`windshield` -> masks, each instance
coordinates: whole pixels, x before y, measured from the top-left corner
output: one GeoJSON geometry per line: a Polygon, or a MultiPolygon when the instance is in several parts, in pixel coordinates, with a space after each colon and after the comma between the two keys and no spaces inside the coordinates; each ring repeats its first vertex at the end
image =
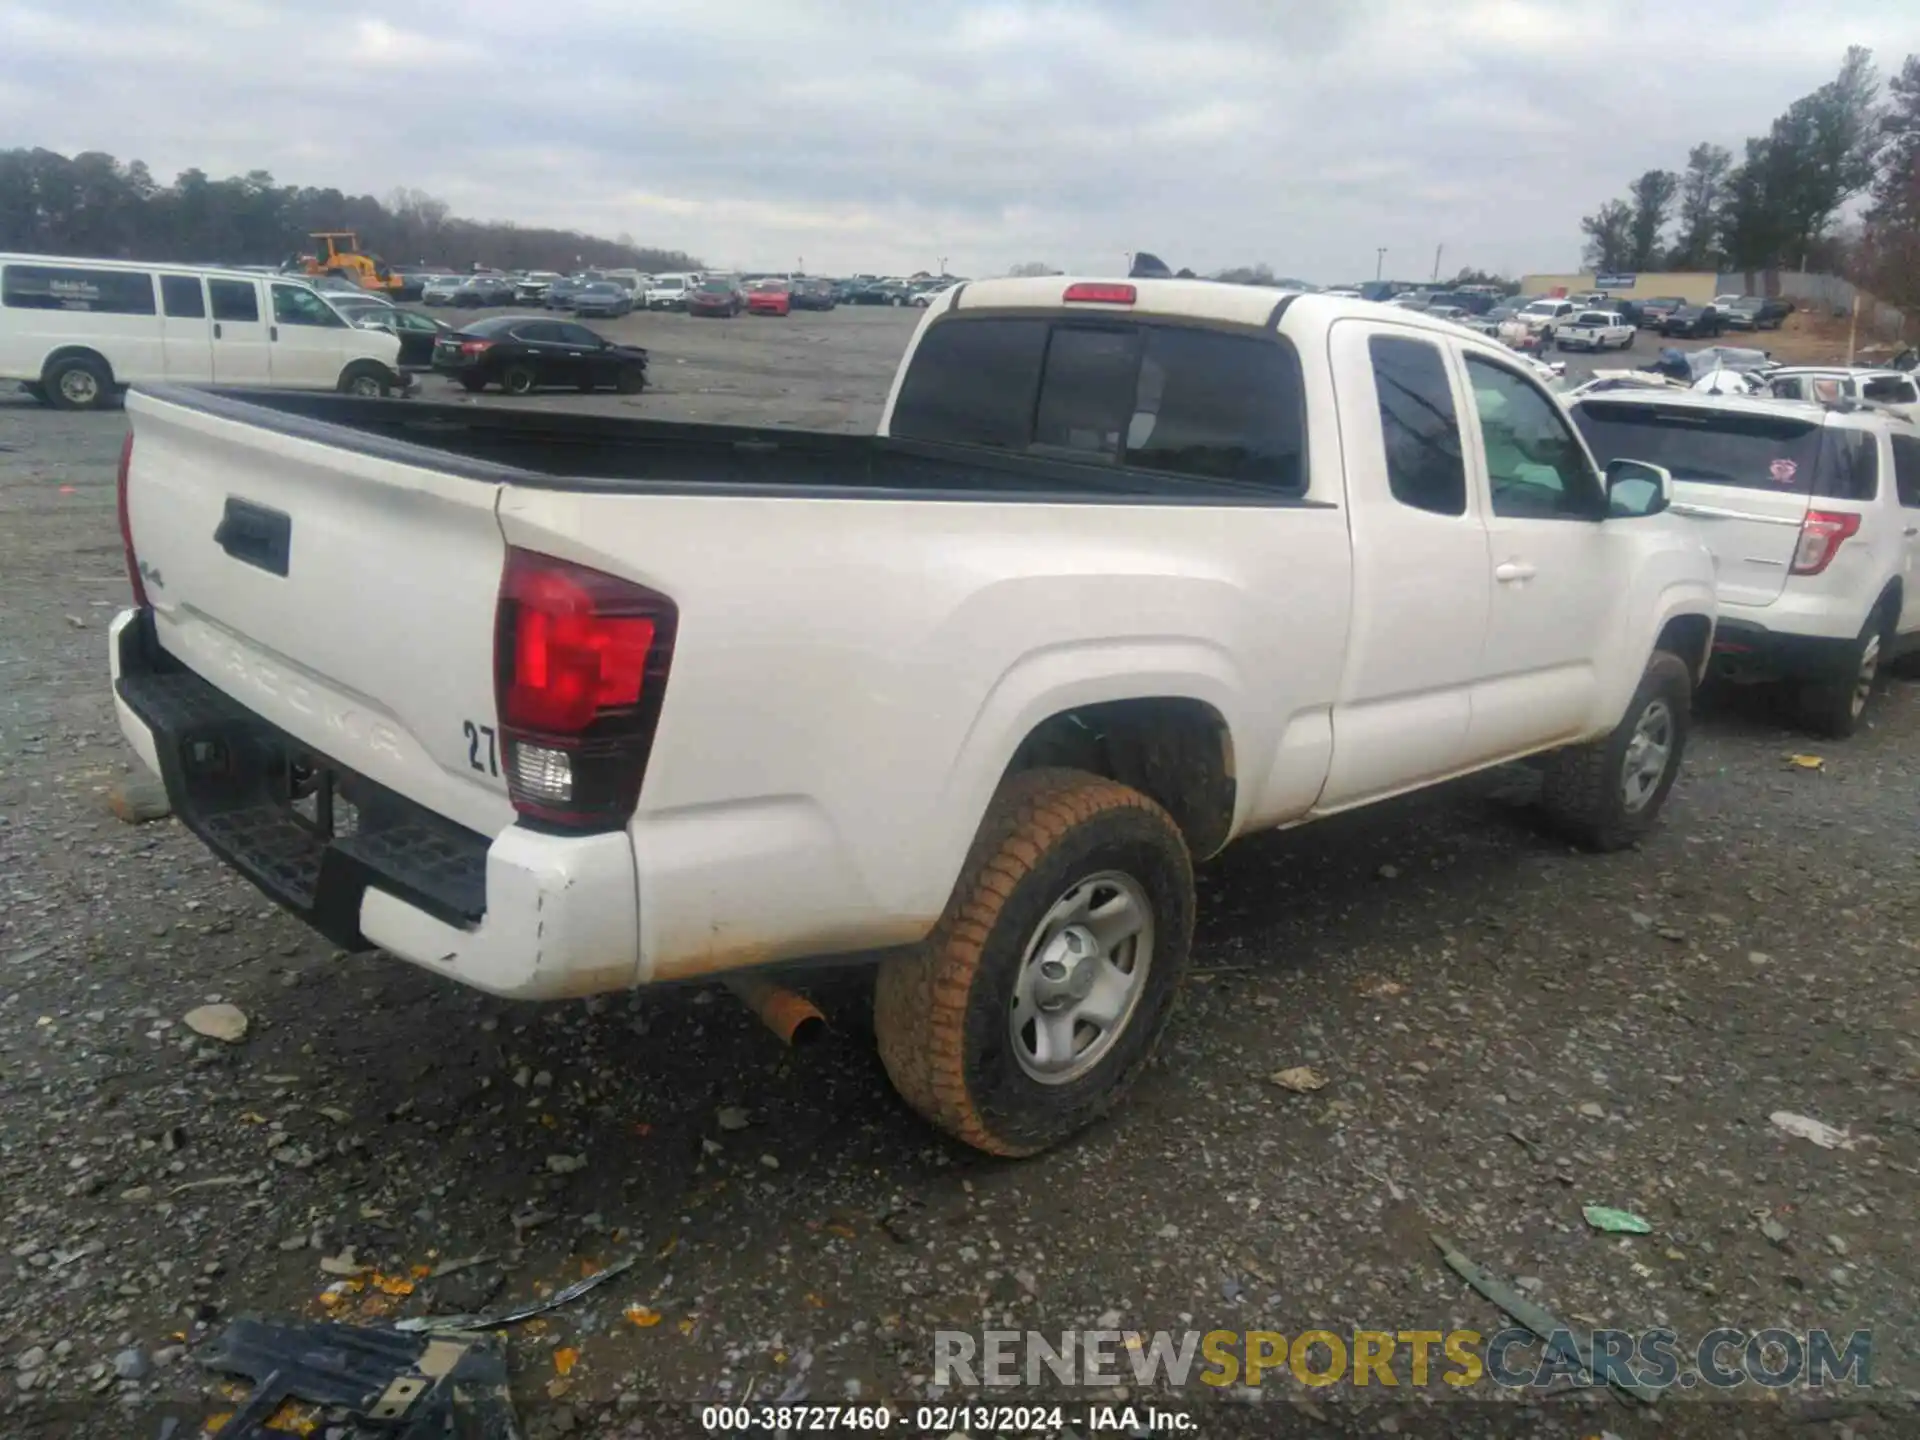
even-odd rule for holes
{"type": "Polygon", "coordinates": [[[1602,467],[1616,459],[1634,459],[1668,468],[1675,481],[1725,485],[1802,494],[1811,494],[1823,427],[1818,418],[1723,411],[1692,407],[1582,401],[1572,407],[1576,422],[1602,467]]]}
{"type": "Polygon", "coordinates": [[[1556,313],[1559,307],[1559,302],[1549,301],[1530,303],[1525,309],[1524,313],[1535,314],[1551,314],[1556,313]]]}
{"type": "Polygon", "coordinates": [[[699,288],[702,292],[716,294],[728,294],[735,288],[731,282],[722,280],[709,280],[702,283],[699,288]]]}

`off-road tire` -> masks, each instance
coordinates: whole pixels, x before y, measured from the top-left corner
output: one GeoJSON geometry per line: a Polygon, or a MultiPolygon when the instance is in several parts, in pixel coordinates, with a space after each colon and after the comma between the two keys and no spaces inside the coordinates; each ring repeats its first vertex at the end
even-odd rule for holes
{"type": "Polygon", "coordinates": [[[1626,848],[1646,834],[1655,823],[1681,767],[1690,726],[1693,677],[1684,659],[1670,652],[1655,651],[1620,722],[1607,737],[1549,754],[1544,764],[1540,808],[1552,827],[1581,847],[1604,853],[1626,848]],[[1665,700],[1673,716],[1673,741],[1667,766],[1650,798],[1637,810],[1628,810],[1621,780],[1628,750],[1644,711],[1655,700],[1665,700]]]}
{"type": "Polygon", "coordinates": [[[1876,681],[1879,672],[1885,670],[1891,627],[1886,609],[1881,606],[1870,616],[1849,653],[1849,661],[1842,676],[1800,686],[1797,697],[1801,722],[1810,731],[1825,738],[1845,739],[1854,734],[1871,703],[1871,694],[1856,714],[1854,698],[1871,642],[1877,641],[1874,663],[1876,681]]]}
{"type": "Polygon", "coordinates": [[[1195,906],[1190,853],[1171,817],[1150,798],[1122,784],[1078,770],[1047,769],[1021,773],[1004,784],[980,829],[946,909],[934,931],[914,950],[883,962],[876,984],[874,1022],[880,1057],[897,1091],[916,1112],[953,1137],[983,1152],[1011,1157],[1034,1154],[1069,1137],[1113,1110],[1144,1068],[1170,1015],[1187,965],[1195,906]],[[1126,873],[1142,887],[1153,910],[1154,938],[1150,966],[1136,1007],[1106,1055],[1087,1073],[1064,1084],[1044,1084],[1028,1075],[1013,1054],[1008,1022],[1012,993],[1030,939],[1055,901],[1080,879],[1108,870],[1126,873]]]}
{"type": "Polygon", "coordinates": [[[502,389],[509,395],[522,396],[532,393],[537,383],[537,376],[532,368],[524,365],[514,364],[503,368],[500,378],[502,389]]]}
{"type": "Polygon", "coordinates": [[[114,387],[111,373],[104,362],[90,355],[64,357],[47,366],[42,382],[47,403],[58,409],[71,410],[97,410],[107,408],[112,402],[114,387]],[[65,383],[71,375],[83,375],[91,378],[94,383],[89,398],[78,398],[73,388],[65,383]]]}

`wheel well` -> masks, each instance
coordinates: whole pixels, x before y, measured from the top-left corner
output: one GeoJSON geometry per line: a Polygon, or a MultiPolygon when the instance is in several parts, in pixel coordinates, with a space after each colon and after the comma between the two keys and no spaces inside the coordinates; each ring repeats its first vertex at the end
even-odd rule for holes
{"type": "Polygon", "coordinates": [[[1889,582],[1876,603],[1874,613],[1884,613],[1887,618],[1890,630],[1897,622],[1903,609],[1903,597],[1902,582],[1898,577],[1889,582]]]}
{"type": "Polygon", "coordinates": [[[110,361],[98,351],[85,346],[63,346],[50,353],[44,362],[41,373],[42,379],[41,383],[46,383],[46,377],[55,365],[64,360],[73,359],[86,359],[98,362],[106,371],[111,382],[114,373],[110,361]]]}
{"type": "Polygon", "coordinates": [[[1088,771],[1138,789],[1162,806],[1180,828],[1197,859],[1219,851],[1229,837],[1235,805],[1235,777],[1230,730],[1216,709],[1194,699],[1172,697],[1132,699],[1087,705],[1053,715],[1034,728],[1017,749],[1006,774],[1056,765],[1088,771]]]}
{"type": "Polygon", "coordinates": [[[1697,683],[1705,678],[1712,624],[1707,617],[1699,615],[1681,615],[1670,619],[1662,630],[1654,648],[1671,652],[1684,660],[1697,683]]]}

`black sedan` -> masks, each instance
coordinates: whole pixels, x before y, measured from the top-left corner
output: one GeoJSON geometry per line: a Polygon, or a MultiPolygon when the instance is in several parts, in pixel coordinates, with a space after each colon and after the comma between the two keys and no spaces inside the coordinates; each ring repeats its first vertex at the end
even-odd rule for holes
{"type": "Polygon", "coordinates": [[[839,301],[834,282],[823,278],[805,277],[793,280],[791,292],[791,305],[793,309],[818,310],[833,310],[839,301]]]}
{"type": "Polygon", "coordinates": [[[583,318],[590,315],[617,318],[630,313],[633,307],[633,293],[614,281],[602,280],[589,283],[574,290],[570,298],[573,313],[583,318]]]}
{"type": "Polygon", "coordinates": [[[451,304],[457,308],[477,308],[512,304],[514,300],[514,282],[506,276],[477,275],[465,279],[452,295],[451,304]]]}
{"type": "Polygon", "coordinates": [[[416,311],[394,307],[367,307],[357,310],[349,317],[357,328],[383,331],[396,335],[401,344],[397,364],[403,370],[425,370],[433,367],[435,349],[440,336],[454,333],[454,327],[436,318],[416,311]]]}
{"type": "Polygon", "coordinates": [[[1754,330],[1780,328],[1786,316],[1791,313],[1793,308],[1790,302],[1776,298],[1748,296],[1730,304],[1722,315],[1727,328],[1754,330]]]}
{"type": "Polygon", "coordinates": [[[902,306],[907,305],[912,292],[905,283],[889,281],[872,284],[854,292],[847,303],[858,305],[879,305],[902,306]]]}
{"type": "Polygon", "coordinates": [[[512,395],[525,395],[540,387],[563,386],[588,391],[608,386],[626,395],[641,392],[647,381],[648,352],[643,348],[617,344],[576,323],[528,316],[498,316],[480,320],[440,337],[434,348],[433,368],[474,393],[493,383],[512,395]]]}
{"type": "Polygon", "coordinates": [[[1720,311],[1712,305],[1697,305],[1686,304],[1668,312],[1660,324],[1660,334],[1670,337],[1684,336],[1700,338],[1720,336],[1726,327],[1720,311]]]}

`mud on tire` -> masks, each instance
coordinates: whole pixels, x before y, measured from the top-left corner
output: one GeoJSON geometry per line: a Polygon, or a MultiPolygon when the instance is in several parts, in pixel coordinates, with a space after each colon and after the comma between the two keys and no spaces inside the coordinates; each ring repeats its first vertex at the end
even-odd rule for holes
{"type": "Polygon", "coordinates": [[[1605,738],[1552,753],[1545,763],[1540,805],[1550,825],[1584,848],[1603,852],[1625,848],[1651,830],[1678,774],[1690,728],[1693,681],[1685,660],[1670,652],[1656,650],[1618,726],[1605,738]],[[1648,774],[1634,757],[1652,755],[1645,742],[1661,734],[1660,715],[1664,714],[1666,754],[1658,773],[1648,774]],[[1644,791],[1635,786],[1628,776],[1630,764],[1646,780],[1644,791]]]}
{"type": "Polygon", "coordinates": [[[971,1147],[1002,1156],[1030,1155],[1071,1136],[1110,1111],[1139,1076],[1169,1018],[1188,961],[1194,910],[1191,860],[1183,837],[1168,814],[1151,799],[1123,785],[1082,771],[1051,769],[1021,773],[1006,782],[984,821],[939,925],[917,948],[882,964],[875,992],[875,1028],[881,1060],[900,1095],[923,1117],[971,1147]],[[1128,952],[1131,965],[1144,967],[1132,1000],[1109,1039],[1082,1046],[1089,1068],[1049,1082],[1034,1078],[1013,1025],[1016,997],[1029,1014],[1032,998],[1024,984],[1062,906],[1088,888],[1125,883],[1148,911],[1147,949],[1128,952]]]}

